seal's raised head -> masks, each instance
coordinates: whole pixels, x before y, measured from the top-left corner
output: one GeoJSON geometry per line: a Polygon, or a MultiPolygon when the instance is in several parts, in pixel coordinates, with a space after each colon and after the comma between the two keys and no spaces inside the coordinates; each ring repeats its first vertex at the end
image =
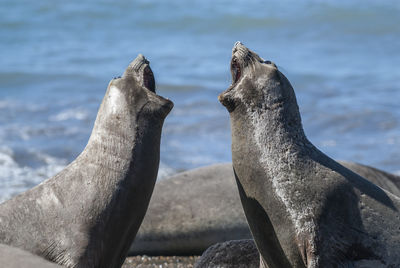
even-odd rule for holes
{"type": "Polygon", "coordinates": [[[110,81],[105,101],[110,113],[115,114],[128,111],[135,113],[139,112],[165,118],[172,108],[174,104],[169,100],[164,98],[156,94],[155,85],[155,81],[153,73],[150,67],[149,62],[142,54],[139,54],[136,59],[132,61],[126,69],[122,77],[115,78],[110,81]]]}
{"type": "Polygon", "coordinates": [[[233,112],[236,108],[241,107],[247,110],[253,110],[257,108],[273,109],[282,105],[283,100],[288,98],[294,100],[294,92],[289,82],[273,62],[264,60],[255,53],[247,48],[240,42],[236,42],[233,48],[232,53],[231,65],[232,83],[230,87],[219,96],[219,101],[227,108],[229,112],[233,112]]]}

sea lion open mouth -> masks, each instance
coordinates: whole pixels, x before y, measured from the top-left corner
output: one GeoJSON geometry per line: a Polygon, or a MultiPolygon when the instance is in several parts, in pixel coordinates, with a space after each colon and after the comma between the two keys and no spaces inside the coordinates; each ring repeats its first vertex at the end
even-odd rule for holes
{"type": "Polygon", "coordinates": [[[126,77],[131,76],[136,77],[136,80],[144,87],[150,91],[154,93],[156,92],[155,87],[155,80],[154,75],[150,67],[150,62],[141,54],[139,54],[135,60],[130,63],[130,64],[125,71],[122,77],[126,77]]]}
{"type": "MultiPolygon", "coordinates": [[[[146,111],[152,111],[153,114],[157,114],[164,117],[169,113],[173,106],[173,103],[168,99],[161,96],[156,93],[156,89],[155,78],[150,66],[150,62],[140,53],[128,66],[122,76],[111,82],[112,85],[122,92],[127,92],[126,97],[131,106],[143,107],[143,103],[147,103],[146,111]]],[[[118,100],[116,103],[120,103],[118,100]]]]}
{"type": "Polygon", "coordinates": [[[233,57],[231,61],[231,70],[232,80],[232,84],[236,84],[239,80],[241,76],[241,68],[239,62],[238,64],[238,59],[235,57],[233,57]]]}
{"type": "Polygon", "coordinates": [[[155,93],[155,83],[154,74],[148,64],[147,66],[145,66],[143,73],[143,83],[144,87],[145,87],[149,90],[155,93]]]}

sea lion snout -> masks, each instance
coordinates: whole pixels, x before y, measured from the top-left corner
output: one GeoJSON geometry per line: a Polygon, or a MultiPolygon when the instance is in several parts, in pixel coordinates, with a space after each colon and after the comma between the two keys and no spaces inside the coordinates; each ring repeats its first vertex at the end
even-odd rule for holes
{"type": "Polygon", "coordinates": [[[235,43],[232,49],[232,55],[236,54],[235,53],[239,51],[246,52],[248,51],[248,48],[243,45],[240,41],[239,41],[235,42],[235,43]]]}
{"type": "Polygon", "coordinates": [[[150,62],[141,54],[139,54],[129,65],[126,69],[122,77],[123,78],[125,79],[134,78],[139,84],[152,92],[155,92],[155,82],[154,75],[150,67],[150,62]]]}
{"type": "Polygon", "coordinates": [[[235,103],[233,98],[229,92],[230,91],[223,91],[218,97],[219,102],[224,106],[225,106],[228,111],[228,112],[232,112],[235,108],[235,103]]]}
{"type": "Polygon", "coordinates": [[[149,65],[150,63],[142,54],[138,54],[138,55],[129,65],[126,69],[123,75],[123,77],[125,77],[129,75],[131,75],[135,72],[139,72],[143,65],[149,65]]]}
{"type": "Polygon", "coordinates": [[[154,110],[156,114],[158,114],[163,118],[165,118],[167,116],[174,106],[174,103],[170,100],[168,99],[155,94],[151,95],[149,94],[148,96],[151,103],[152,110],[154,110]]]}

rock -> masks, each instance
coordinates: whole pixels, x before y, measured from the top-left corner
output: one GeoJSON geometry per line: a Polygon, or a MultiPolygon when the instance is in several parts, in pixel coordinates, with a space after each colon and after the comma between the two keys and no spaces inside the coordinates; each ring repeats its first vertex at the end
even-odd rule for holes
{"type": "MultiPolygon", "coordinates": [[[[242,240],[234,240],[216,244],[207,249],[197,261],[194,266],[194,268],[209,268],[213,267],[226,268],[252,267],[259,268],[260,261],[259,258],[259,253],[256,247],[255,243],[253,239],[246,239],[242,240]],[[239,265],[235,266],[236,262],[239,265]]],[[[379,267],[380,263],[379,261],[374,261],[372,264],[365,261],[361,261],[356,265],[361,268],[375,267],[379,267]]]]}
{"type": "Polygon", "coordinates": [[[40,257],[23,250],[17,248],[2,244],[0,244],[0,266],[10,268],[58,268],[63,267],[48,261],[40,257]]]}
{"type": "Polygon", "coordinates": [[[216,244],[212,246],[205,251],[200,258],[195,264],[194,268],[209,268],[213,267],[226,268],[238,268],[242,267],[251,268],[258,268],[260,263],[259,256],[256,246],[253,240],[249,239],[244,240],[234,240],[216,244]]]}
{"type": "Polygon", "coordinates": [[[352,162],[338,161],[341,164],[356,173],[372,182],[382,188],[394,194],[395,195],[400,196],[400,176],[396,175],[377,169],[373,167],[368,166],[352,162]]]}
{"type": "Polygon", "coordinates": [[[222,241],[247,238],[251,237],[241,205],[237,188],[235,183],[231,163],[208,166],[192,170],[178,174],[156,184],[148,210],[129,253],[131,255],[199,255],[211,245],[222,241]]]}

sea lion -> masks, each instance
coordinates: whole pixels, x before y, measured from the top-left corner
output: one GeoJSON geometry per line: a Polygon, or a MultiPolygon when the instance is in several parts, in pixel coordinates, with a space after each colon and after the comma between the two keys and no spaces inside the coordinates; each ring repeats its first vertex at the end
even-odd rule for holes
{"type": "MultiPolygon", "coordinates": [[[[130,255],[200,255],[209,247],[214,244],[232,240],[252,238],[242,207],[233,171],[232,163],[220,163],[181,172],[156,183],[148,209],[133,243],[128,253],[130,255]]],[[[396,195],[400,195],[400,177],[372,167],[352,162],[338,161],[343,165],[372,182],[396,195]]]]}
{"type": "Polygon", "coordinates": [[[23,249],[57,263],[69,267],[120,267],[146,212],[156,179],[159,163],[160,139],[163,122],[173,106],[172,102],[155,94],[155,80],[148,61],[140,54],[127,68],[122,77],[111,80],[95,121],[93,130],[87,145],[81,154],[63,170],[52,178],[0,205],[0,242],[9,245],[23,249]]]}
{"type": "Polygon", "coordinates": [[[232,156],[235,175],[244,211],[258,249],[261,255],[261,266],[276,267],[400,267],[400,240],[399,218],[400,198],[382,189],[341,165],[318,150],[305,136],[294,91],[290,83],[272,62],[264,60],[237,41],[232,52],[231,69],[233,80],[232,85],[218,97],[220,101],[230,113],[232,140],[232,156]]]}

